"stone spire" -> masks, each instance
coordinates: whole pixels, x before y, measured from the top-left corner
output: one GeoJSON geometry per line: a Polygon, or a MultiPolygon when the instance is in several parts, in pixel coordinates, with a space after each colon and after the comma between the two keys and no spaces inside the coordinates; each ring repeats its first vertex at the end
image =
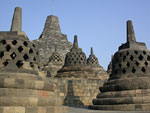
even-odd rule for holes
{"type": "Polygon", "coordinates": [[[74,38],[73,48],[76,49],[78,49],[78,42],[77,35],[75,35],[74,38]]]}
{"type": "Polygon", "coordinates": [[[129,19],[127,22],[127,42],[132,41],[130,40],[135,41],[136,41],[135,34],[134,33],[134,29],[132,23],[131,19],[130,21],[129,19]]]}
{"type": "Polygon", "coordinates": [[[59,17],[51,15],[49,16],[48,16],[46,21],[43,33],[43,35],[48,35],[46,34],[53,35],[61,35],[61,31],[58,18],[59,17]]]}
{"type": "Polygon", "coordinates": [[[22,8],[18,7],[16,7],[14,11],[14,13],[13,17],[10,31],[15,31],[22,32],[22,8]]]}
{"type": "Polygon", "coordinates": [[[91,55],[94,55],[92,46],[91,49],[91,55]]]}

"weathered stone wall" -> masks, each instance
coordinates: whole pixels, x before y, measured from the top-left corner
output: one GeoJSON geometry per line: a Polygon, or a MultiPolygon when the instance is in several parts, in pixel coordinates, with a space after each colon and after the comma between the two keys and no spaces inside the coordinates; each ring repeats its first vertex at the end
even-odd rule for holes
{"type": "Polygon", "coordinates": [[[73,106],[87,106],[92,104],[92,101],[95,97],[96,99],[97,94],[100,93],[99,88],[99,86],[102,86],[104,82],[104,81],[97,79],[74,79],[70,80],[72,79],[60,78],[56,78],[52,79],[50,78],[46,78],[51,82],[57,83],[56,84],[56,85],[58,92],[59,96],[63,99],[64,99],[64,105],[73,106]]]}
{"type": "Polygon", "coordinates": [[[62,57],[64,62],[65,55],[70,51],[70,50],[72,46],[72,43],[67,40],[67,35],[62,34],[61,31],[59,24],[59,22],[58,17],[54,16],[50,15],[52,16],[48,16],[46,21],[44,29],[39,39],[33,41],[37,47],[37,48],[39,52],[40,59],[40,63],[41,65],[45,64],[49,61],[49,57],[51,56],[54,51],[55,53],[55,46],[57,46],[57,51],[62,57]]]}

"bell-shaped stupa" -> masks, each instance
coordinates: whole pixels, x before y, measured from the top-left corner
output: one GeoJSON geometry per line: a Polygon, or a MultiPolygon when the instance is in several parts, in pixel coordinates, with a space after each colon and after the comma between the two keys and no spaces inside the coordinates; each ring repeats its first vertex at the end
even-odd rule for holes
{"type": "Polygon", "coordinates": [[[93,100],[93,106],[89,107],[93,109],[108,110],[150,110],[150,59],[150,53],[147,49],[145,43],[137,42],[135,36],[132,23],[129,19],[129,21],[127,21],[127,42],[119,47],[119,49],[114,55],[112,59],[112,72],[111,72],[109,80],[101,87],[100,88],[101,93],[98,94],[96,99],[93,100]]]}

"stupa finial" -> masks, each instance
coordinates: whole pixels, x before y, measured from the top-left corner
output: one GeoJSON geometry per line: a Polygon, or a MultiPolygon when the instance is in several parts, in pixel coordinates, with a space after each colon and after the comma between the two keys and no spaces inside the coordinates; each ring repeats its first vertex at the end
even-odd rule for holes
{"type": "Polygon", "coordinates": [[[76,49],[78,48],[78,42],[77,35],[75,35],[74,38],[73,48],[76,49]]]}
{"type": "Polygon", "coordinates": [[[93,47],[91,47],[91,55],[94,55],[93,51],[93,47]]]}
{"type": "Polygon", "coordinates": [[[133,40],[131,41],[136,41],[135,34],[134,33],[134,29],[132,23],[131,19],[130,21],[129,19],[127,22],[127,42],[133,40]]]}
{"type": "Polygon", "coordinates": [[[15,31],[22,32],[22,8],[18,7],[16,7],[14,11],[14,13],[13,17],[10,31],[15,31]]]}

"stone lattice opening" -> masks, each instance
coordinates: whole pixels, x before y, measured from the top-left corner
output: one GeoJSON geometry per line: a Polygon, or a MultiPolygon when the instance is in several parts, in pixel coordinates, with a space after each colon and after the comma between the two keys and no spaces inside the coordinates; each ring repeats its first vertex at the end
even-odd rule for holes
{"type": "Polygon", "coordinates": [[[9,45],[6,46],[6,51],[8,51],[9,52],[11,48],[11,46],[9,45]]]}
{"type": "Polygon", "coordinates": [[[30,62],[30,65],[33,69],[34,65],[33,62],[30,62]]]}
{"type": "Polygon", "coordinates": [[[126,70],[124,69],[122,71],[124,75],[126,72],[126,70]]]}
{"type": "Polygon", "coordinates": [[[122,64],[119,64],[120,69],[122,66],[122,64]]]}
{"type": "Polygon", "coordinates": [[[127,60],[126,59],[126,56],[123,56],[123,61],[127,60]]]}
{"type": "Polygon", "coordinates": [[[148,62],[147,61],[144,63],[147,67],[148,66],[148,62]]]}
{"type": "Polygon", "coordinates": [[[25,53],[23,57],[25,61],[29,59],[28,55],[25,53]]]}
{"type": "Polygon", "coordinates": [[[131,54],[130,59],[132,62],[134,59],[134,58],[131,54]]]}
{"type": "Polygon", "coordinates": [[[132,70],[132,73],[135,73],[136,71],[136,69],[134,67],[132,70]]]}
{"type": "Polygon", "coordinates": [[[128,50],[126,54],[128,57],[129,53],[128,50]]]}
{"type": "Polygon", "coordinates": [[[138,52],[139,51],[134,51],[137,56],[138,52]]]}
{"type": "Polygon", "coordinates": [[[135,63],[137,67],[139,66],[139,62],[135,61],[137,62],[135,63]]]}
{"type": "Polygon", "coordinates": [[[129,61],[128,63],[127,61],[127,67],[131,66],[130,65],[129,61]]]}
{"type": "Polygon", "coordinates": [[[18,50],[20,53],[23,51],[23,47],[21,46],[20,47],[19,45],[18,50]]]}
{"type": "Polygon", "coordinates": [[[18,68],[21,68],[23,65],[23,63],[20,59],[19,62],[18,60],[16,64],[18,68]]]}
{"type": "Polygon", "coordinates": [[[9,62],[7,60],[2,63],[4,64],[2,65],[7,66],[9,62]]]}
{"type": "Polygon", "coordinates": [[[34,56],[33,61],[36,61],[36,58],[34,56]]]}
{"type": "Polygon", "coordinates": [[[1,42],[3,45],[6,44],[6,40],[1,40],[1,42]]]}
{"type": "Polygon", "coordinates": [[[34,43],[32,46],[35,47],[34,43]]]}
{"type": "Polygon", "coordinates": [[[10,56],[11,56],[12,59],[15,59],[16,55],[14,51],[10,56]]]}
{"type": "Polygon", "coordinates": [[[4,55],[4,51],[1,51],[0,54],[0,58],[2,59],[4,55]]]}
{"type": "Polygon", "coordinates": [[[139,60],[143,60],[143,56],[141,55],[137,58],[139,58],[139,60]]]}
{"type": "Polygon", "coordinates": [[[33,54],[33,51],[31,47],[29,50],[30,55],[32,52],[33,54]]]}
{"type": "Polygon", "coordinates": [[[28,44],[26,41],[25,41],[23,42],[24,46],[26,46],[27,48],[28,44]]]}
{"type": "Polygon", "coordinates": [[[150,56],[147,56],[147,60],[150,61],[150,56]]]}
{"type": "Polygon", "coordinates": [[[143,51],[143,54],[146,55],[146,51],[143,51]]]}
{"type": "Polygon", "coordinates": [[[13,45],[16,45],[17,43],[16,39],[15,41],[14,39],[12,42],[13,45]]]}
{"type": "Polygon", "coordinates": [[[141,71],[145,73],[146,71],[146,70],[143,66],[141,70],[141,71]]]}

